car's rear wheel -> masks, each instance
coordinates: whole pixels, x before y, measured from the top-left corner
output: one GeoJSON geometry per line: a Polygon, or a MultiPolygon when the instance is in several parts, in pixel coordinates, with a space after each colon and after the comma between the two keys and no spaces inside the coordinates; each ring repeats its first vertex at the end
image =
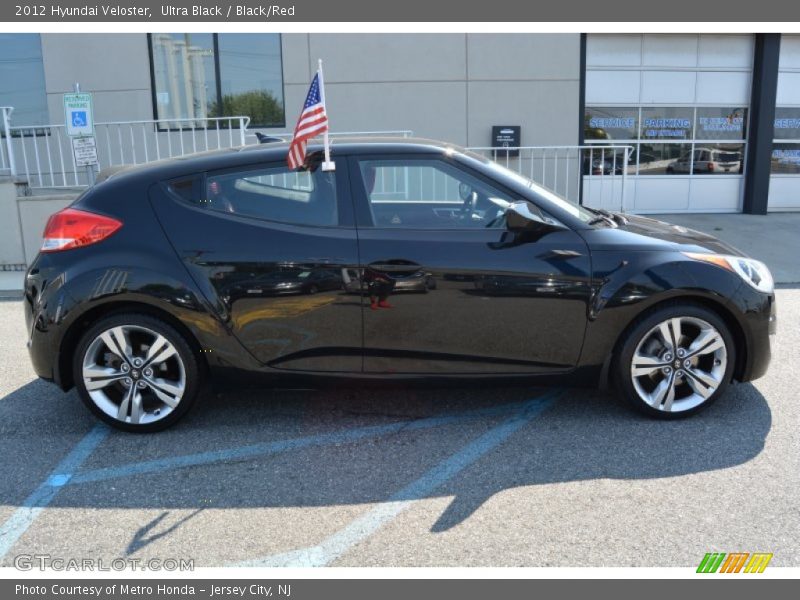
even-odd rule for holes
{"type": "Polygon", "coordinates": [[[735,349],[732,335],[727,325],[716,313],[701,306],[689,303],[676,303],[662,307],[638,320],[627,332],[622,340],[616,367],[617,383],[629,403],[635,408],[651,416],[668,419],[690,416],[708,407],[722,395],[731,379],[735,360],[735,349]]]}
{"type": "Polygon", "coordinates": [[[186,339],[171,326],[151,316],[138,314],[119,314],[105,318],[89,329],[80,340],[74,357],[73,374],[80,397],[92,412],[105,422],[120,429],[137,432],[150,432],[163,429],[173,424],[191,408],[199,392],[201,372],[195,355],[186,339]]]}

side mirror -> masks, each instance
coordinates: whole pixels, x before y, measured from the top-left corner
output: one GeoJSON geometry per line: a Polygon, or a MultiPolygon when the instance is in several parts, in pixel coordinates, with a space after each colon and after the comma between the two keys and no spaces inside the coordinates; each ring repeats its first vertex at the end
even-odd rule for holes
{"type": "Polygon", "coordinates": [[[523,201],[519,201],[511,204],[507,208],[505,213],[507,230],[516,233],[534,232],[543,233],[557,228],[558,227],[543,220],[540,216],[531,211],[527,202],[523,201]]]}

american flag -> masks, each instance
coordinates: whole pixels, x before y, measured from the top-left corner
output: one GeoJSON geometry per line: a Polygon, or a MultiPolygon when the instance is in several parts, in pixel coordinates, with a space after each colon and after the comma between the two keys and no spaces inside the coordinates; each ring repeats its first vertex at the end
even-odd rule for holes
{"type": "Polygon", "coordinates": [[[307,140],[328,130],[328,120],[324,103],[321,78],[318,71],[313,79],[303,108],[294,131],[293,139],[289,149],[287,162],[290,169],[294,170],[303,165],[306,157],[307,140]]]}

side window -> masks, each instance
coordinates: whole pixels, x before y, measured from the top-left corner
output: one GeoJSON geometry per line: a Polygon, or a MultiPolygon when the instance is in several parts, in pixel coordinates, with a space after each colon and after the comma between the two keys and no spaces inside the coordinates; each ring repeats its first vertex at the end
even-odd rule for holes
{"type": "Polygon", "coordinates": [[[203,197],[202,182],[202,176],[196,174],[172,180],[166,184],[169,191],[176,196],[186,201],[194,203],[200,203],[203,197]]]}
{"type": "Polygon", "coordinates": [[[291,171],[285,166],[268,166],[224,173],[209,173],[206,179],[206,189],[201,204],[209,210],[259,219],[299,225],[332,226],[338,223],[334,173],[317,170],[297,172],[291,171]]]}
{"type": "Polygon", "coordinates": [[[421,229],[453,229],[499,227],[505,227],[503,215],[507,206],[514,201],[509,195],[464,171],[438,159],[365,159],[359,161],[360,173],[375,227],[421,229]]]}

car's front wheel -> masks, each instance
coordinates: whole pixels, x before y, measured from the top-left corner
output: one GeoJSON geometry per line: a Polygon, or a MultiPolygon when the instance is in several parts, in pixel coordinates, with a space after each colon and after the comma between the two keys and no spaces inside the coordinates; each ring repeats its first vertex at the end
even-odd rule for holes
{"type": "Polygon", "coordinates": [[[686,417],[706,408],[722,395],[731,379],[735,360],[735,349],[732,335],[726,323],[715,313],[701,306],[689,303],[675,303],[660,308],[639,319],[627,332],[622,340],[616,367],[617,383],[628,402],[637,409],[651,416],[668,419],[686,417]]]}
{"type": "Polygon", "coordinates": [[[134,314],[117,314],[103,319],[86,331],[79,342],[74,358],[73,375],[80,397],[92,412],[105,422],[120,429],[137,432],[150,432],[163,429],[173,424],[191,408],[199,392],[201,373],[196,356],[185,338],[167,323],[148,315],[134,314]]]}

